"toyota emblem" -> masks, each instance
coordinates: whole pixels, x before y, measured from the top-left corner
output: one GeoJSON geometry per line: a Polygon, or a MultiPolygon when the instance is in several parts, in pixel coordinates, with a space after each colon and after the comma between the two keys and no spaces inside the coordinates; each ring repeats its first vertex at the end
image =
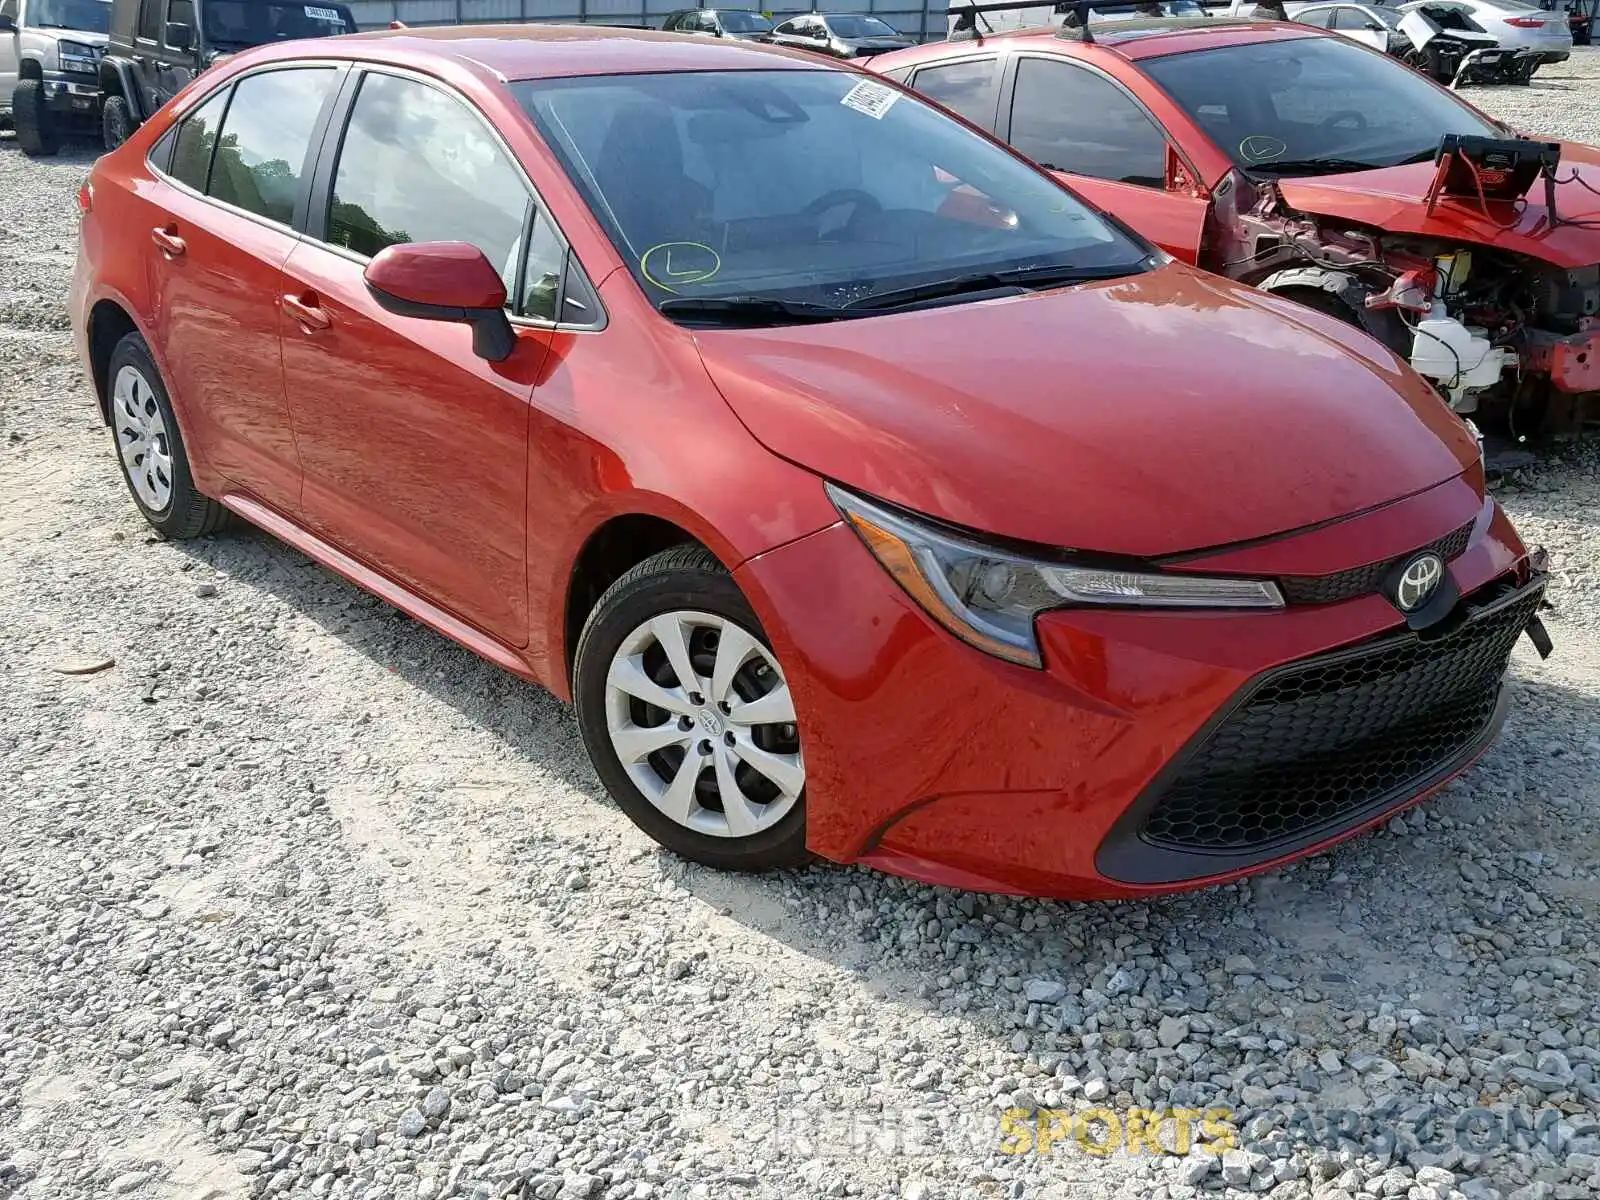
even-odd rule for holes
{"type": "Polygon", "coordinates": [[[1419,555],[1406,565],[1396,586],[1395,603],[1401,611],[1409,613],[1418,609],[1432,597],[1444,575],[1444,562],[1438,555],[1430,552],[1419,555]]]}

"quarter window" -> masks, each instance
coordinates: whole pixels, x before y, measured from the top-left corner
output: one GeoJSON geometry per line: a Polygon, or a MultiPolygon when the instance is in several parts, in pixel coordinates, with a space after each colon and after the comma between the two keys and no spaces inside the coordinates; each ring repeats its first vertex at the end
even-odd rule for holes
{"type": "Polygon", "coordinates": [[[245,77],[236,84],[217,148],[208,193],[215,198],[286,225],[291,223],[316,121],[340,74],[333,68],[298,68],[270,71],[245,77]]]}
{"type": "MultiPolygon", "coordinates": [[[[517,296],[517,275],[530,196],[516,168],[480,121],[464,104],[426,84],[372,72],[362,80],[335,171],[328,223],[328,240],[367,257],[391,245],[408,242],[463,241],[479,247],[501,274],[509,297],[517,296]]],[[[537,224],[525,275],[530,303],[545,274],[561,272],[561,255],[537,224]]],[[[553,316],[555,289],[550,288],[547,314],[553,316]]]]}
{"type": "Polygon", "coordinates": [[[1083,68],[1059,61],[1028,57],[1018,63],[1012,108],[1009,141],[1019,152],[1050,169],[1096,178],[1159,187],[1164,186],[1166,138],[1139,106],[1111,82],[1083,68]]]}
{"type": "Polygon", "coordinates": [[[208,183],[218,127],[221,123],[230,89],[224,89],[207,100],[186,119],[179,128],[169,171],[172,177],[197,191],[204,192],[208,183]]]}
{"type": "Polygon", "coordinates": [[[986,58],[921,69],[913,78],[913,87],[945,107],[983,128],[993,130],[997,95],[996,59],[986,58]]]}

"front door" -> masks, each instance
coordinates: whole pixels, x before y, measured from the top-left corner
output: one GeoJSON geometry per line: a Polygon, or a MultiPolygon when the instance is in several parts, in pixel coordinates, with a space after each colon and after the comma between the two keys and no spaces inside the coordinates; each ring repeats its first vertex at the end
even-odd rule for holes
{"type": "Polygon", "coordinates": [[[1163,130],[1133,97],[1107,77],[1084,66],[1054,58],[1018,55],[1007,107],[1002,98],[1001,135],[1020,152],[1058,175],[1091,203],[1117,217],[1179,260],[1195,265],[1200,252],[1209,202],[1178,182],[1169,167],[1173,151],[1163,130]]]}
{"type": "Polygon", "coordinates": [[[299,511],[300,466],[284,388],[279,348],[279,299],[285,288],[282,266],[296,242],[292,229],[317,125],[331,103],[343,71],[334,67],[260,70],[210,98],[180,124],[161,186],[151,194],[150,254],[151,290],[155,300],[152,334],[169,383],[189,420],[206,427],[202,437],[211,465],[237,487],[287,514],[299,511]]]}
{"type": "Polygon", "coordinates": [[[524,292],[543,294],[564,260],[533,211],[531,191],[497,137],[459,95],[413,79],[369,71],[355,95],[336,160],[325,165],[327,209],[308,215],[308,238],[289,255],[282,356],[305,471],[304,518],[313,528],[393,579],[510,646],[527,644],[526,509],[530,399],[550,338],[545,331],[523,327],[511,358],[495,364],[474,356],[468,326],[397,316],[377,306],[364,284],[363,270],[370,256],[397,242],[462,241],[477,245],[502,272],[513,315],[535,315],[528,295],[517,297],[519,277],[530,282],[524,292]],[[534,231],[523,254],[524,230],[534,231]]]}
{"type": "Polygon", "coordinates": [[[19,0],[0,0],[0,16],[10,17],[12,24],[12,29],[0,29],[0,108],[9,110],[12,104],[12,95],[19,77],[20,32],[16,27],[20,17],[19,0]]]}

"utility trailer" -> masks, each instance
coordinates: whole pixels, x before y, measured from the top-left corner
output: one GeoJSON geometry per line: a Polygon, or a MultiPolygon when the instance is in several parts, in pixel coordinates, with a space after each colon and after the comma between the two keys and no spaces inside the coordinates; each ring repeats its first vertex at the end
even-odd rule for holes
{"type": "MultiPolygon", "coordinates": [[[[395,20],[411,26],[528,22],[607,25],[658,29],[670,13],[695,8],[759,8],[748,0],[698,5],[691,0],[356,0],[348,5],[361,29],[382,29],[395,20]]],[[[946,0],[788,0],[764,0],[773,7],[763,9],[776,20],[804,12],[821,11],[834,13],[857,12],[877,16],[899,31],[923,41],[943,40],[948,24],[946,0]]]]}

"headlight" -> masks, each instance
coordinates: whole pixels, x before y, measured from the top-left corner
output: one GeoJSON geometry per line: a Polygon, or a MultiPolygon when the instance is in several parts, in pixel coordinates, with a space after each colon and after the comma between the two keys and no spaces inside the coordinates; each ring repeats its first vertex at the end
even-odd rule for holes
{"type": "Polygon", "coordinates": [[[92,74],[97,70],[97,62],[93,47],[69,41],[63,41],[58,44],[58,53],[61,69],[92,74]]]}
{"type": "Polygon", "coordinates": [[[1277,586],[1270,581],[1131,571],[1036,560],[972,541],[884,507],[830,484],[827,494],[873,554],[922,608],[955,636],[984,651],[1012,662],[1040,668],[1042,660],[1034,629],[1034,618],[1043,611],[1071,606],[1169,607],[1277,609],[1285,604],[1277,586]]]}

